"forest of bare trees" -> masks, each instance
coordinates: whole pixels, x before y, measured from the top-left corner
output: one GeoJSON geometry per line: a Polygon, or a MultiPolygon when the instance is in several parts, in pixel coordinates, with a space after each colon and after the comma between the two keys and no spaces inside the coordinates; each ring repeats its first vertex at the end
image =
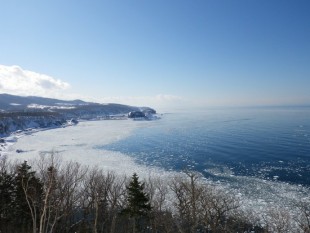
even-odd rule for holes
{"type": "Polygon", "coordinates": [[[232,194],[215,186],[202,182],[199,174],[189,171],[168,180],[150,177],[141,181],[137,173],[130,177],[122,176],[96,168],[89,168],[74,162],[63,162],[54,152],[49,155],[42,155],[37,161],[18,163],[11,163],[2,158],[0,164],[0,233],[82,233],[90,232],[97,233],[142,232],[171,233],[178,232],[182,233],[207,232],[213,233],[218,232],[299,232],[310,233],[310,208],[309,201],[303,200],[295,204],[300,210],[298,216],[292,219],[289,210],[272,208],[266,217],[258,220],[250,214],[243,210],[241,201],[232,194]]]}

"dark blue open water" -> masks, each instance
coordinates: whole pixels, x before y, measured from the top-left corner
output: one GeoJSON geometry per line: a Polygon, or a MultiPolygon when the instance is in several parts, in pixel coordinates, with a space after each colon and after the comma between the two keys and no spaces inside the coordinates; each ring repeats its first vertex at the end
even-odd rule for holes
{"type": "Polygon", "coordinates": [[[109,150],[118,151],[134,157],[137,162],[149,165],[162,167],[169,170],[191,169],[201,172],[205,176],[212,179],[215,170],[224,172],[228,170],[232,174],[236,176],[252,176],[264,179],[275,180],[310,186],[310,108],[305,107],[301,108],[291,107],[293,108],[264,108],[230,109],[213,109],[192,113],[187,113],[164,114],[161,120],[151,122],[148,126],[137,129],[131,136],[115,143],[102,147],[109,150]]]}

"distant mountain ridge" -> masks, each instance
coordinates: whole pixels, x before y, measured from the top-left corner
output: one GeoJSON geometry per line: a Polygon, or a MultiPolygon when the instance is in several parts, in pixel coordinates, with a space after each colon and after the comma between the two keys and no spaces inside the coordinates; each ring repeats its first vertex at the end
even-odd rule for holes
{"type": "Polygon", "coordinates": [[[0,94],[0,109],[6,111],[11,111],[24,109],[28,106],[32,104],[51,106],[60,105],[83,105],[94,104],[96,103],[87,102],[80,100],[73,100],[71,101],[48,98],[33,96],[19,96],[7,94],[0,94]]]}
{"type": "Polygon", "coordinates": [[[143,111],[155,113],[157,112],[153,109],[148,107],[141,107],[143,108],[119,104],[102,104],[90,102],[86,102],[81,100],[72,100],[72,101],[32,96],[25,97],[6,94],[0,94],[0,135],[6,135],[18,130],[25,130],[31,128],[38,128],[57,127],[78,122],[78,120],[82,120],[127,118],[129,112],[143,111]]]}

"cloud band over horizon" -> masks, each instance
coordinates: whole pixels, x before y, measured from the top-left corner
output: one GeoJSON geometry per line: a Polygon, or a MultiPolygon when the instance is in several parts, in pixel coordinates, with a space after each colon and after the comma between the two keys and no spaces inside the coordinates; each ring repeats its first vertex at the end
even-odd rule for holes
{"type": "Polygon", "coordinates": [[[26,70],[16,65],[10,66],[0,65],[0,93],[5,93],[14,95],[29,96],[37,96],[60,99],[82,99],[87,101],[91,101],[105,103],[112,103],[110,102],[139,106],[162,107],[169,107],[174,105],[178,105],[185,101],[182,97],[168,94],[160,94],[153,96],[104,96],[96,98],[83,96],[83,94],[72,94],[70,91],[72,86],[68,83],[45,74],[41,74],[33,71],[26,70]]]}

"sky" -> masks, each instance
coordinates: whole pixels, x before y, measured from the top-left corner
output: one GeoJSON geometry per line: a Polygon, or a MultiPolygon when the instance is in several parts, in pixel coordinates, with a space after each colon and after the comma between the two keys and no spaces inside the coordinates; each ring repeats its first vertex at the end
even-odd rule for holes
{"type": "Polygon", "coordinates": [[[65,99],[83,99],[102,103],[114,102],[140,106],[163,108],[222,106],[302,105],[310,105],[310,0],[144,0],[109,0],[45,0],[0,0],[0,92],[21,95],[34,95],[65,99]]]}

